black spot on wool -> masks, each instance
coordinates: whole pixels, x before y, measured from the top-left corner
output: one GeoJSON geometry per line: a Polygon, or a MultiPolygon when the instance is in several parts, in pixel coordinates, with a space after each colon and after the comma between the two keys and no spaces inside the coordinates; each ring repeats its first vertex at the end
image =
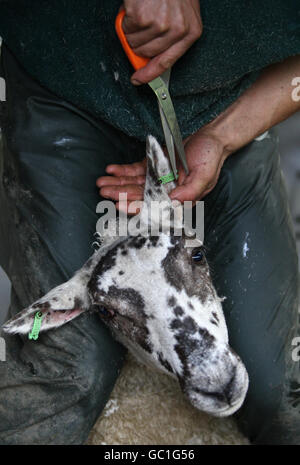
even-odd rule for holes
{"type": "Polygon", "coordinates": [[[175,297],[173,296],[172,296],[168,298],[168,302],[167,300],[168,305],[172,307],[176,305],[176,301],[177,302],[175,297]]]}
{"type": "Polygon", "coordinates": [[[164,358],[162,353],[160,351],[158,354],[158,359],[162,366],[167,369],[167,371],[171,372],[172,374],[173,370],[171,366],[168,361],[164,358]]]}
{"type": "Polygon", "coordinates": [[[174,314],[177,316],[182,316],[184,313],[183,309],[178,304],[174,309],[174,314]]]}

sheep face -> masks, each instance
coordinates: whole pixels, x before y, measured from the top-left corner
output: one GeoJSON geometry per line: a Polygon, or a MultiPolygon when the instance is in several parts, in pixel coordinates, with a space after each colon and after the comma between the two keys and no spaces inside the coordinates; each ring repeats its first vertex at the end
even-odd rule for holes
{"type": "Polygon", "coordinates": [[[156,180],[169,170],[165,156],[154,138],[148,138],[148,169],[145,188],[145,206],[138,217],[145,233],[123,237],[106,237],[101,247],[72,279],[54,289],[5,324],[4,330],[10,333],[30,333],[37,310],[42,316],[41,331],[48,330],[62,325],[73,319],[86,310],[96,311],[115,336],[121,342],[142,362],[155,367],[178,379],[184,393],[195,407],[217,416],[225,416],[234,413],[242,404],[248,388],[248,376],[242,361],[228,345],[228,334],[220,300],[214,288],[202,245],[187,247],[184,233],[181,229],[175,210],[182,207],[173,205],[169,198],[167,189],[156,180]],[[168,234],[162,229],[157,236],[149,234],[149,210],[145,207],[158,200],[166,203],[159,221],[171,220],[171,228],[168,234]]]}

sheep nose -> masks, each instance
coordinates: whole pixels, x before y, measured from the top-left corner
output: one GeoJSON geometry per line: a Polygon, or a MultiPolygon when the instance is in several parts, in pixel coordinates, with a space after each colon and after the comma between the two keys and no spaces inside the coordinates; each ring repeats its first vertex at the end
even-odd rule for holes
{"type": "Polygon", "coordinates": [[[237,397],[237,393],[235,388],[236,384],[236,379],[237,375],[236,370],[235,370],[228,382],[217,394],[216,397],[223,402],[229,405],[230,406],[235,402],[237,397]]]}
{"type": "Polygon", "coordinates": [[[236,399],[235,386],[235,373],[230,379],[226,385],[219,388],[219,390],[212,391],[200,390],[198,391],[200,392],[206,396],[216,399],[222,403],[228,405],[229,407],[233,404],[236,399]]]}
{"type": "Polygon", "coordinates": [[[211,396],[222,402],[222,404],[226,404],[229,406],[233,405],[232,404],[232,396],[228,390],[227,389],[217,392],[210,393],[211,396]]]}

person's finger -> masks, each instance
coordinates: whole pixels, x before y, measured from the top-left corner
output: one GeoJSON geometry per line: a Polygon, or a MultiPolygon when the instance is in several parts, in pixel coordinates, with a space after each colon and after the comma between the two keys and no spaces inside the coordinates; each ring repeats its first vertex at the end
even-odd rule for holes
{"type": "Polygon", "coordinates": [[[158,0],[154,6],[154,2],[141,2],[134,6],[127,3],[125,10],[126,12],[122,24],[123,30],[126,35],[132,33],[149,29],[153,30],[155,35],[159,35],[167,32],[173,22],[177,19],[177,15],[180,10],[178,3],[174,1],[171,9],[170,4],[163,5],[162,0],[158,0]]]}
{"type": "Polygon", "coordinates": [[[111,199],[119,202],[119,198],[120,194],[127,194],[127,199],[130,200],[142,200],[143,198],[144,187],[139,185],[126,185],[122,186],[106,186],[101,188],[99,192],[102,197],[111,199]]]}
{"type": "Polygon", "coordinates": [[[118,176],[120,177],[114,176],[102,176],[97,179],[96,184],[99,187],[119,185],[122,186],[130,184],[144,185],[145,183],[145,176],[118,176]]]}
{"type": "Polygon", "coordinates": [[[180,40],[187,34],[188,34],[189,26],[182,15],[178,14],[176,19],[173,13],[172,20],[164,23],[158,22],[151,27],[147,29],[142,30],[126,35],[126,37],[131,47],[137,55],[148,57],[152,57],[168,49],[172,45],[180,40]]]}
{"type": "Polygon", "coordinates": [[[159,76],[168,69],[185,53],[195,40],[190,33],[181,40],[169,48],[163,53],[156,56],[150,60],[148,64],[144,67],[135,72],[131,77],[131,82],[136,85],[147,83],[159,76]]]}
{"type": "Polygon", "coordinates": [[[145,159],[140,162],[136,162],[131,164],[112,164],[107,166],[105,171],[109,174],[120,177],[121,176],[133,176],[146,175],[146,168],[147,164],[146,159],[145,159]]]}
{"type": "Polygon", "coordinates": [[[179,186],[186,182],[187,182],[187,180],[190,175],[187,176],[183,167],[181,163],[178,162],[177,167],[178,165],[178,174],[177,185],[179,186]]]}
{"type": "MultiPolygon", "coordinates": [[[[199,200],[202,191],[197,188],[196,190],[194,185],[188,184],[183,184],[185,185],[178,186],[169,194],[171,199],[174,200],[179,200],[181,203],[185,201],[194,201],[199,200]]],[[[204,190],[204,185],[203,188],[204,190]]]]}
{"type": "Polygon", "coordinates": [[[136,201],[132,201],[134,202],[117,202],[116,204],[116,208],[120,211],[126,213],[130,215],[135,215],[139,213],[142,207],[142,204],[140,204],[136,201]]]}
{"type": "Polygon", "coordinates": [[[138,31],[144,31],[148,29],[151,29],[153,25],[153,18],[152,14],[146,14],[142,11],[143,15],[139,15],[130,13],[127,8],[127,10],[122,22],[122,28],[126,36],[130,34],[134,33],[138,31]]]}
{"type": "Polygon", "coordinates": [[[190,174],[188,178],[186,179],[184,184],[176,187],[169,195],[172,200],[179,200],[180,202],[189,201],[193,201],[200,200],[202,197],[204,192],[209,188],[212,183],[211,180],[201,179],[201,173],[196,170],[190,174]]]}
{"type": "Polygon", "coordinates": [[[181,40],[184,35],[184,33],[177,36],[173,33],[170,32],[165,35],[163,35],[156,37],[152,40],[138,46],[133,49],[137,55],[145,57],[152,58],[168,50],[172,46],[176,43],[181,40]]]}
{"type": "Polygon", "coordinates": [[[155,39],[159,38],[164,39],[168,34],[168,32],[165,33],[158,36],[154,33],[153,29],[147,29],[143,31],[139,31],[132,34],[128,34],[127,33],[126,38],[130,46],[134,52],[138,55],[143,56],[143,55],[137,52],[138,48],[151,42],[155,39]]]}
{"type": "Polygon", "coordinates": [[[164,37],[168,34],[169,30],[163,33],[158,35],[155,30],[154,28],[148,28],[146,29],[137,31],[133,33],[127,34],[126,35],[127,40],[130,46],[134,51],[134,52],[138,54],[136,51],[137,48],[142,46],[152,41],[156,38],[160,37],[164,37]]]}

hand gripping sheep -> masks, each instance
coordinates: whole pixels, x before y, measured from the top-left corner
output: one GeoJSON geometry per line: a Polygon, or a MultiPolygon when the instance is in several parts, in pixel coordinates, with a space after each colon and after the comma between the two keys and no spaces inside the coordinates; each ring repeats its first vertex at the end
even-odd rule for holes
{"type": "MultiPolygon", "coordinates": [[[[185,247],[185,235],[176,235],[171,232],[160,232],[157,236],[144,234],[115,237],[108,234],[104,237],[100,247],[79,271],[67,282],[55,288],[6,323],[3,329],[9,333],[28,333],[32,331],[35,316],[38,311],[41,316],[41,331],[58,327],[72,320],[82,313],[90,310],[97,311],[105,324],[111,329],[116,338],[128,348],[141,362],[153,366],[178,379],[183,392],[195,407],[216,416],[227,416],[233,414],[243,403],[248,387],[248,374],[240,358],[228,345],[228,335],[220,299],[217,295],[211,280],[208,266],[202,247],[185,247]]],[[[166,202],[161,221],[179,216],[174,213],[175,208],[168,195],[168,191],[176,186],[172,183],[162,184],[157,180],[171,171],[169,164],[156,140],[150,136],[147,143],[147,172],[143,207],[138,217],[139,223],[149,231],[149,221],[153,221],[151,216],[145,213],[152,201],[166,202]]]]}

